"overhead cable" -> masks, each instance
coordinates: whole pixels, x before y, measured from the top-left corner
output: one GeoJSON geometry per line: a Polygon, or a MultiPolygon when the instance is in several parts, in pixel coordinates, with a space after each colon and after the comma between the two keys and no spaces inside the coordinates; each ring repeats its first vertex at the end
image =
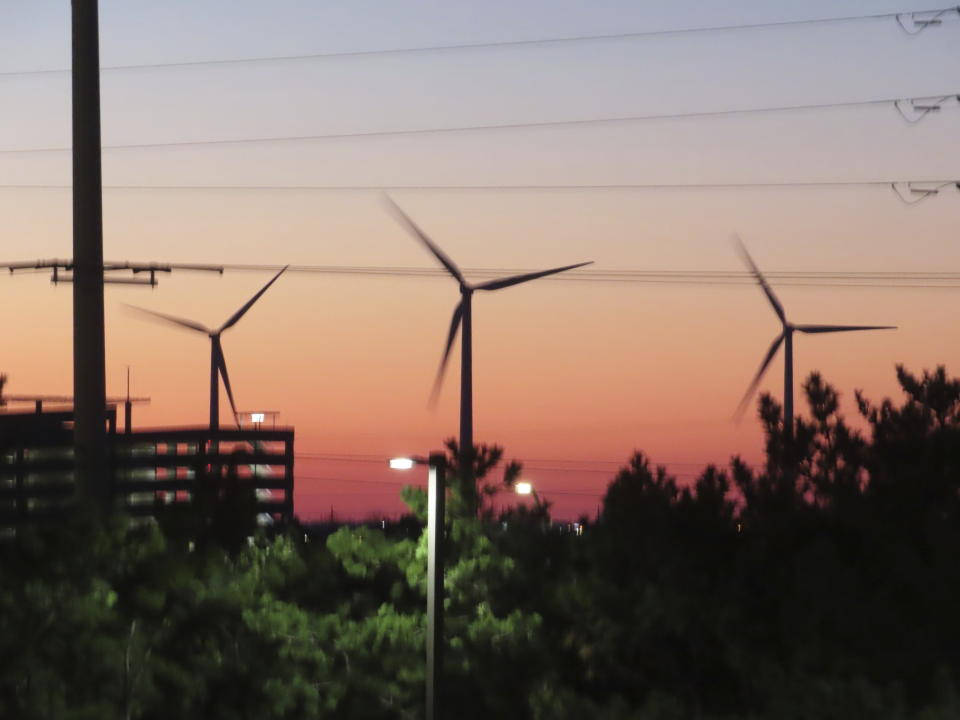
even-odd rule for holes
{"type": "MultiPolygon", "coordinates": [[[[955,100],[960,104],[960,93],[907,98],[889,98],[746,108],[678,113],[654,114],[505,123],[494,123],[457,126],[341,132],[337,133],[250,137],[107,144],[102,146],[103,150],[155,149],[183,147],[202,147],[318,141],[340,139],[390,137],[438,134],[453,134],[492,131],[534,129],[635,123],[635,122],[718,117],[753,114],[760,114],[887,105],[892,105],[908,124],[915,124],[931,113],[939,111],[948,101],[955,100]]],[[[71,146],[56,146],[0,149],[0,154],[32,154],[70,152],[71,146]]]]}
{"type": "MultiPolygon", "coordinates": [[[[385,455],[378,454],[298,452],[295,458],[320,461],[333,461],[356,462],[379,464],[386,467],[389,457],[385,455]]],[[[534,467],[539,463],[581,465],[611,465],[615,467],[601,470],[591,469],[590,472],[616,472],[628,465],[629,459],[611,460],[589,459],[539,458],[527,458],[523,460],[524,467],[534,467]]],[[[707,461],[700,462],[680,461],[666,461],[655,464],[670,466],[690,466],[698,468],[712,464],[707,461]]]]}
{"type": "Polygon", "coordinates": [[[938,11],[918,11],[907,13],[899,13],[895,16],[897,22],[902,30],[910,35],[916,35],[931,27],[941,26],[944,16],[955,11],[960,14],[960,6],[950,8],[945,8],[938,11]]]}
{"type": "MultiPolygon", "coordinates": [[[[649,37],[776,28],[795,26],[871,21],[894,20],[905,33],[914,34],[930,27],[941,25],[946,17],[954,13],[960,14],[960,6],[910,12],[866,14],[698,27],[692,27],[605,34],[585,34],[569,36],[482,42],[428,45],[423,46],[365,50],[324,52],[289,55],[255,56],[217,59],[204,59],[151,63],[137,63],[101,66],[101,71],[107,72],[266,63],[443,52],[469,50],[480,50],[625,40],[649,37]]],[[[0,76],[18,76],[64,74],[69,72],[68,68],[14,70],[0,71],[0,76]]]]}
{"type": "MultiPolygon", "coordinates": [[[[765,274],[776,286],[811,287],[843,287],[897,289],[901,288],[960,289],[960,271],[809,271],[771,271],[765,274]]],[[[751,273],[743,271],[673,270],[621,270],[581,269],[574,273],[549,278],[554,282],[607,283],[661,285],[729,286],[756,284],[751,273]]],[[[378,266],[290,265],[287,272],[339,276],[355,276],[433,279],[446,277],[442,269],[426,267],[378,266]]],[[[105,270],[121,270],[127,268],[165,268],[222,272],[277,272],[285,266],[272,264],[209,264],[104,262],[105,270]]],[[[73,266],[68,260],[43,260],[6,263],[0,263],[0,268],[32,273],[45,269],[73,266]]],[[[526,268],[463,268],[464,275],[479,280],[499,277],[509,274],[524,274],[534,271],[526,268]]],[[[358,461],[352,457],[344,457],[343,461],[358,461]]],[[[52,281],[65,280],[53,274],[52,281]]]]}
{"type": "MultiPolygon", "coordinates": [[[[889,286],[960,287],[960,272],[896,271],[770,271],[766,275],[779,285],[852,286],[889,286]]],[[[753,285],[756,281],[750,273],[743,271],[612,270],[581,269],[568,275],[560,275],[550,280],[561,282],[598,282],[717,285],[753,285]]],[[[442,269],[426,268],[373,266],[303,266],[291,265],[288,272],[340,275],[357,275],[432,278],[446,277],[442,269]]],[[[523,268],[464,268],[464,274],[472,278],[483,279],[499,277],[506,274],[525,274],[533,270],[523,268]]],[[[274,271],[281,266],[246,264],[224,264],[225,271],[274,271]]]]}
{"type": "Polygon", "coordinates": [[[900,187],[895,183],[891,183],[891,187],[899,199],[907,205],[914,205],[928,198],[938,195],[941,190],[947,187],[954,186],[960,190],[960,182],[954,182],[946,181],[938,184],[934,183],[932,187],[924,187],[911,183],[906,184],[905,193],[904,188],[900,187]]]}
{"type": "Polygon", "coordinates": [[[930,114],[941,111],[945,103],[952,99],[960,101],[960,94],[948,94],[939,97],[935,96],[921,98],[899,99],[892,102],[894,106],[904,120],[910,124],[916,124],[930,114]],[[908,114],[906,107],[910,110],[908,114]]]}
{"type": "MultiPolygon", "coordinates": [[[[407,486],[425,488],[426,481],[416,482],[397,482],[362,479],[352,479],[327,476],[321,476],[297,475],[298,481],[344,483],[350,485],[356,483],[368,485],[379,485],[399,490],[407,486]]],[[[554,495],[600,497],[606,494],[606,489],[588,490],[550,490],[538,489],[538,494],[544,497],[549,497],[554,495]]],[[[350,490],[325,490],[324,493],[335,494],[351,494],[350,490]]],[[[314,495],[318,493],[300,488],[298,494],[305,495],[314,495]]],[[[352,494],[362,494],[361,491],[352,491],[352,494]]]]}
{"type": "MultiPolygon", "coordinates": [[[[953,185],[960,188],[960,181],[949,179],[929,180],[850,180],[828,181],[764,181],[742,182],[668,183],[605,183],[501,184],[410,184],[402,185],[380,184],[354,185],[320,184],[239,184],[227,185],[205,184],[198,185],[178,184],[104,184],[103,191],[236,191],[259,192],[288,191],[370,192],[395,191],[588,191],[673,190],[703,190],[789,188],[902,187],[919,189],[920,185],[930,185],[938,189],[953,185]]],[[[0,189],[17,190],[71,190],[73,185],[38,183],[0,183],[0,189]]]]}

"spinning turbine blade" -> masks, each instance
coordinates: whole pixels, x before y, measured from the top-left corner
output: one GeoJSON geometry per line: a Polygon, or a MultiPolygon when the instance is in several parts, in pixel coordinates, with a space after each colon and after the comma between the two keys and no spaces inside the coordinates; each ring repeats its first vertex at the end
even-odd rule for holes
{"type": "Polygon", "coordinates": [[[886,329],[897,329],[896,326],[856,326],[834,325],[815,325],[807,324],[805,325],[794,325],[796,330],[806,333],[822,333],[886,329]]]}
{"type": "Polygon", "coordinates": [[[283,268],[245,304],[227,320],[218,332],[222,332],[228,329],[238,322],[242,317],[266,291],[285,271],[290,266],[288,265],[283,268]]]}
{"type": "Polygon", "coordinates": [[[781,333],[776,338],[767,353],[757,373],[749,386],[734,415],[738,420],[742,415],[747,405],[751,399],[764,374],[784,339],[785,335],[781,333]]]}
{"type": "Polygon", "coordinates": [[[476,285],[474,289],[491,291],[504,288],[526,282],[546,276],[562,272],[587,265],[592,264],[593,260],[580,263],[547,270],[530,273],[498,279],[476,285]]]}
{"type": "Polygon", "coordinates": [[[126,305],[127,308],[177,325],[182,327],[209,335],[211,331],[204,326],[191,320],[184,319],[132,305],[126,305]]]}
{"type": "Polygon", "coordinates": [[[231,386],[223,352],[218,337],[216,341],[216,347],[217,365],[225,387],[234,417],[234,422],[239,426],[238,415],[231,386]]]}
{"type": "Polygon", "coordinates": [[[461,301],[456,307],[453,314],[446,344],[429,402],[431,406],[435,405],[442,383],[450,353],[462,320],[463,308],[463,304],[461,301]]]}
{"type": "Polygon", "coordinates": [[[387,195],[385,198],[397,219],[428,248],[431,252],[448,271],[456,279],[463,285],[468,285],[461,272],[454,262],[436,245],[432,242],[423,230],[387,195]]]}
{"type": "Polygon", "coordinates": [[[733,235],[736,241],[743,257],[748,266],[760,285],[781,321],[786,324],[786,319],[784,310],[782,306],[751,257],[742,241],[738,235],[733,235]]]}

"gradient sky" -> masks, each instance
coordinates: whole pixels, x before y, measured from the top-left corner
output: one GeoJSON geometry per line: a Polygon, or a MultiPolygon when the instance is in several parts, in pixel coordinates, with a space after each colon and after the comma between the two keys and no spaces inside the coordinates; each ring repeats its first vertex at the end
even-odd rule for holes
{"type": "MultiPolygon", "coordinates": [[[[952,16],[942,26],[908,37],[892,19],[515,47],[103,72],[103,144],[299,135],[704,111],[958,93],[960,20],[952,16]]],[[[757,462],[763,439],[753,415],[734,425],[730,416],[779,327],[759,288],[542,281],[475,298],[475,438],[502,444],[563,518],[594,512],[612,472],[639,448],[687,481],[706,462],[724,463],[735,453],[757,462]]],[[[948,178],[960,176],[956,105],[913,126],[884,106],[551,128],[164,149],[104,150],[105,184],[286,184],[399,185],[784,182],[948,178]]],[[[728,238],[738,231],[763,270],[960,271],[960,196],[953,190],[909,208],[883,187],[544,191],[395,191],[394,197],[462,267],[539,268],[594,259],[597,269],[743,270],[728,238]]],[[[453,280],[287,275],[222,340],[239,407],[277,411],[297,431],[297,512],[303,517],[401,511],[396,488],[409,479],[383,469],[381,459],[401,452],[426,452],[457,431],[458,354],[435,412],[425,406],[457,293],[453,280]]],[[[368,50],[754,23],[929,9],[917,0],[698,2],[484,2],[352,3],[101,0],[101,59],[104,66],[368,50]]],[[[107,190],[104,195],[105,257],[112,260],[433,267],[433,259],[387,214],[376,191],[107,190]]],[[[816,368],[842,392],[848,416],[855,387],[876,399],[897,393],[893,366],[955,369],[960,347],[954,313],[957,290],[774,287],[796,322],[899,325],[895,332],[796,338],[797,381],[816,368]]],[[[119,395],[126,366],[131,366],[135,393],[153,398],[134,415],[141,425],[198,424],[206,421],[209,351],[204,338],[145,322],[122,307],[127,302],[217,326],[268,279],[269,273],[233,272],[221,277],[179,272],[152,289],[107,286],[107,390],[119,395]]],[[[0,9],[0,149],[67,147],[70,140],[69,75],[8,73],[69,67],[68,0],[5,0],[0,9]]],[[[38,274],[0,277],[6,331],[2,364],[12,393],[71,393],[71,291],[38,274]]],[[[1,260],[69,257],[72,247],[69,190],[0,188],[1,260]]],[[[0,184],[70,184],[70,153],[0,154],[0,184]]],[[[782,359],[777,358],[762,388],[782,395],[782,359]]]]}

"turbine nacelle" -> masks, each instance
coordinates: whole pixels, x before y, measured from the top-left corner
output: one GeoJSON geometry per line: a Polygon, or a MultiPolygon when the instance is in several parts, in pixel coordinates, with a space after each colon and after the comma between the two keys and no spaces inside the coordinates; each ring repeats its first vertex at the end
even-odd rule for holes
{"type": "Polygon", "coordinates": [[[435,403],[444,375],[453,344],[466,316],[469,312],[472,296],[475,291],[495,291],[587,265],[592,264],[592,261],[585,262],[539,271],[500,278],[476,284],[468,283],[460,269],[390,197],[385,196],[388,208],[401,224],[422,243],[458,283],[462,299],[455,308],[451,321],[446,342],[431,397],[430,405],[435,403]]]}
{"type": "Polygon", "coordinates": [[[896,326],[829,325],[817,324],[796,324],[788,321],[783,307],[750,255],[739,236],[733,236],[742,256],[769,301],[783,328],[780,334],[775,338],[733,416],[739,420],[753,396],[766,371],[782,345],[786,341],[788,345],[785,371],[784,408],[785,426],[792,435],[792,409],[793,405],[792,372],[792,336],[794,332],[812,334],[889,329],[896,329],[896,326]]]}
{"type": "Polygon", "coordinates": [[[237,411],[221,342],[221,334],[237,323],[289,266],[285,266],[219,328],[214,330],[194,321],[130,305],[126,306],[154,318],[177,326],[184,329],[204,334],[211,340],[211,406],[210,419],[212,427],[218,424],[219,407],[217,397],[219,389],[218,378],[222,380],[238,429],[237,411]]]}

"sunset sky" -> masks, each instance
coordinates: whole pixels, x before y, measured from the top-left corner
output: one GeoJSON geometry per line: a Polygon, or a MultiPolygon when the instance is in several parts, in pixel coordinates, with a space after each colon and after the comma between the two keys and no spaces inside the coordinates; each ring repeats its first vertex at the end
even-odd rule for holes
{"type": "MultiPolygon", "coordinates": [[[[391,195],[462,268],[538,269],[593,260],[592,270],[744,270],[729,238],[738,232],[764,271],[960,271],[960,193],[951,188],[910,207],[885,186],[776,187],[780,183],[960,179],[960,111],[955,100],[912,125],[889,104],[565,126],[103,151],[104,184],[104,199],[104,256],[108,260],[435,268],[435,260],[387,213],[380,190],[282,190],[262,186],[666,185],[772,183],[760,188],[391,190],[391,195]],[[258,186],[247,190],[196,188],[226,185],[258,186]]],[[[948,95],[960,93],[960,13],[911,37],[891,18],[523,45],[387,53],[372,51],[737,25],[925,10],[938,6],[916,0],[843,0],[638,3],[566,0],[389,2],[101,0],[102,121],[104,146],[351,133],[707,112],[948,95]],[[192,62],[331,54],[337,57],[203,64],[192,62]]],[[[502,444],[563,519],[594,513],[612,473],[638,448],[686,482],[707,462],[761,459],[762,433],[752,411],[737,425],[731,415],[780,326],[759,288],[556,280],[474,297],[475,440],[502,444]]],[[[288,273],[222,341],[239,409],[280,411],[279,422],[297,429],[297,513],[303,518],[400,513],[399,485],[423,479],[386,470],[384,458],[398,453],[426,453],[457,432],[459,345],[436,410],[426,405],[458,291],[453,279],[288,273]]],[[[69,0],[4,0],[0,10],[0,261],[71,256],[69,73],[70,56],[69,0]]],[[[796,385],[815,368],[842,392],[844,413],[855,416],[854,388],[875,399],[898,394],[893,367],[958,369],[957,288],[793,287],[773,284],[790,318],[796,322],[899,325],[899,330],[795,338],[796,385]]],[[[208,414],[209,344],[203,337],[144,321],[123,306],[132,304],[218,326],[269,279],[271,272],[229,271],[222,276],[183,272],[160,278],[158,288],[106,286],[107,392],[120,395],[129,365],[135,394],[153,398],[134,412],[137,425],[203,424],[208,414]]],[[[46,274],[0,275],[7,393],[72,393],[70,286],[52,287],[46,274]]],[[[760,388],[782,396],[782,354],[760,388]]]]}

